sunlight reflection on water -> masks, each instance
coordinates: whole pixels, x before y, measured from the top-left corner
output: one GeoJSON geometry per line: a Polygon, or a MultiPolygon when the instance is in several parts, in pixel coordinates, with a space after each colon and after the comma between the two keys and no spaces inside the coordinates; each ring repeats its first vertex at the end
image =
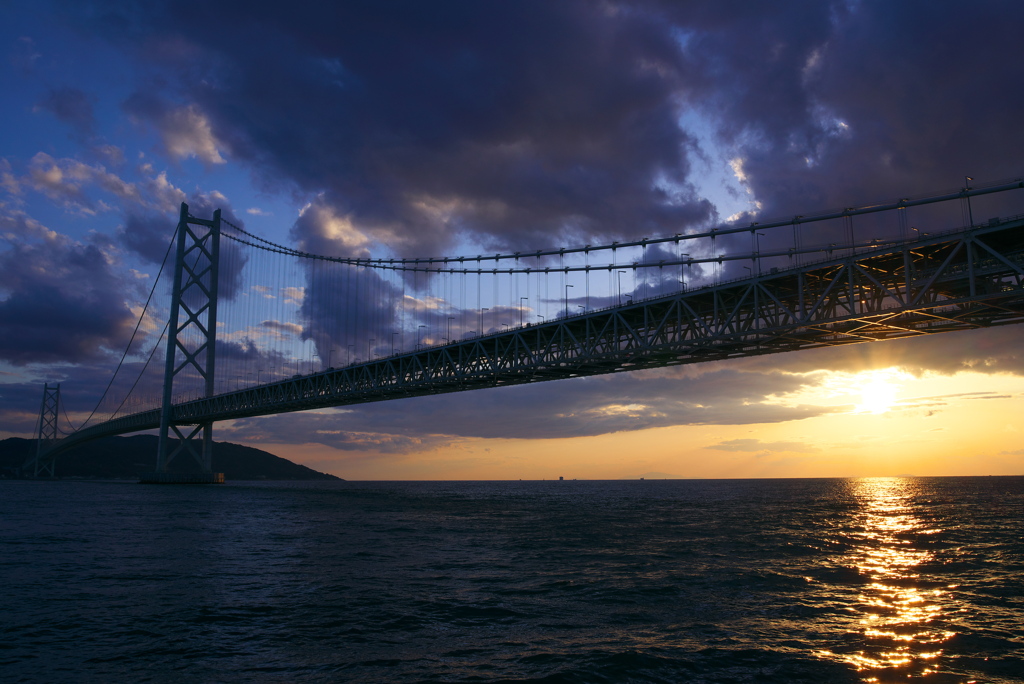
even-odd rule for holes
{"type": "Polygon", "coordinates": [[[845,561],[857,569],[865,582],[857,599],[862,647],[853,652],[837,654],[826,651],[823,655],[837,658],[852,665],[865,675],[865,681],[878,682],[883,677],[897,673],[907,677],[919,677],[936,673],[943,652],[942,645],[957,634],[935,626],[946,621],[955,610],[948,594],[956,585],[933,586],[918,572],[919,567],[934,560],[934,553],[926,547],[928,537],[943,533],[942,529],[927,526],[913,511],[916,486],[913,480],[904,478],[872,478],[852,481],[853,495],[861,503],[850,536],[854,547],[845,561]]]}
{"type": "Polygon", "coordinates": [[[407,681],[810,682],[901,682],[1019,684],[1024,667],[1024,544],[1020,522],[1024,504],[1024,478],[907,478],[868,480],[809,480],[548,482],[237,483],[218,488],[150,488],[120,483],[0,481],[0,585],[5,591],[0,661],[3,682],[178,681],[403,682],[407,681]]]}

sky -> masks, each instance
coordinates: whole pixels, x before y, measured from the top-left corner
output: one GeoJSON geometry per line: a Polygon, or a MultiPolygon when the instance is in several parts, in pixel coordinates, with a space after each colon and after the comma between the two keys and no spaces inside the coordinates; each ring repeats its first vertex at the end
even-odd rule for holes
{"type": "MultiPolygon", "coordinates": [[[[1014,50],[1024,6],[1003,2],[780,1],[348,2],[66,2],[0,3],[0,433],[0,437],[32,435],[44,382],[60,382],[70,418],[79,423],[99,398],[135,326],[184,200],[198,216],[219,207],[230,220],[269,240],[341,256],[417,256],[527,250],[540,246],[594,244],[694,231],[740,215],[752,221],[959,189],[968,175],[983,183],[1024,176],[1024,65],[1014,50]]],[[[1024,474],[1022,329],[1010,327],[257,418],[216,424],[214,438],[248,444],[349,479],[596,479],[648,477],[830,477],[1024,474]]],[[[143,325],[142,342],[160,332],[143,325]]]]}

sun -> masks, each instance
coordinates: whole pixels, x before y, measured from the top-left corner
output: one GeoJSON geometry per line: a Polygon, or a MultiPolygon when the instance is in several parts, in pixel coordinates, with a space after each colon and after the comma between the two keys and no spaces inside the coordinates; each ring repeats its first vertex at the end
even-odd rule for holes
{"type": "Polygon", "coordinates": [[[793,391],[766,396],[765,403],[786,406],[820,406],[844,413],[878,415],[887,413],[900,404],[898,397],[913,376],[898,367],[885,368],[853,372],[820,370],[796,375],[804,379],[802,385],[793,391]]]}
{"type": "Polygon", "coordinates": [[[882,414],[890,410],[897,402],[897,395],[901,387],[898,383],[892,381],[892,374],[883,372],[869,372],[862,375],[859,391],[862,400],[855,408],[854,413],[882,414]]]}

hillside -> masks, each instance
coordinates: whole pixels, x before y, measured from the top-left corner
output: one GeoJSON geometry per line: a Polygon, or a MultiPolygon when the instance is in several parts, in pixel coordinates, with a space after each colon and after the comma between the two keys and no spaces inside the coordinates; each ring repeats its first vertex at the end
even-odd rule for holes
{"type": "MultiPolygon", "coordinates": [[[[121,479],[135,479],[145,472],[152,472],[155,467],[157,437],[153,435],[137,435],[125,437],[110,437],[87,443],[57,456],[55,472],[58,477],[121,479]]],[[[213,471],[225,473],[225,480],[341,480],[335,476],[319,472],[261,450],[227,442],[215,442],[213,457],[213,471]]],[[[11,438],[0,441],[0,477],[10,477],[16,473],[35,444],[33,440],[11,438]]]]}

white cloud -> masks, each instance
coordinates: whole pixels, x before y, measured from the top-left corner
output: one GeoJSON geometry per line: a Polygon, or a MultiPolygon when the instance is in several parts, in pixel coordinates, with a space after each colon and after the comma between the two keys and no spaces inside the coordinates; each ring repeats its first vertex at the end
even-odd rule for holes
{"type": "Polygon", "coordinates": [[[6,159],[0,158],[0,186],[11,195],[19,195],[21,191],[20,185],[13,174],[10,162],[6,159]]]}
{"type": "MultiPolygon", "coordinates": [[[[132,205],[151,210],[174,211],[186,197],[185,193],[168,181],[165,172],[143,179],[138,183],[129,182],[109,171],[102,164],[90,165],[71,158],[55,158],[44,152],[39,152],[29,161],[28,173],[18,179],[10,172],[10,164],[0,165],[0,182],[9,192],[27,187],[46,196],[62,205],[65,210],[91,215],[115,209],[112,205],[96,196],[98,192],[113,196],[123,205],[132,205]]],[[[154,170],[148,165],[143,165],[138,171],[145,173],[154,170]]]]}
{"type": "Polygon", "coordinates": [[[215,137],[208,119],[199,110],[194,104],[166,112],[159,124],[159,130],[165,146],[170,154],[178,159],[197,158],[208,164],[223,164],[227,161],[221,156],[219,148],[223,147],[215,137]]]}
{"type": "Polygon", "coordinates": [[[290,286],[280,289],[285,302],[299,306],[302,304],[305,296],[305,287],[294,287],[290,286]]]}

